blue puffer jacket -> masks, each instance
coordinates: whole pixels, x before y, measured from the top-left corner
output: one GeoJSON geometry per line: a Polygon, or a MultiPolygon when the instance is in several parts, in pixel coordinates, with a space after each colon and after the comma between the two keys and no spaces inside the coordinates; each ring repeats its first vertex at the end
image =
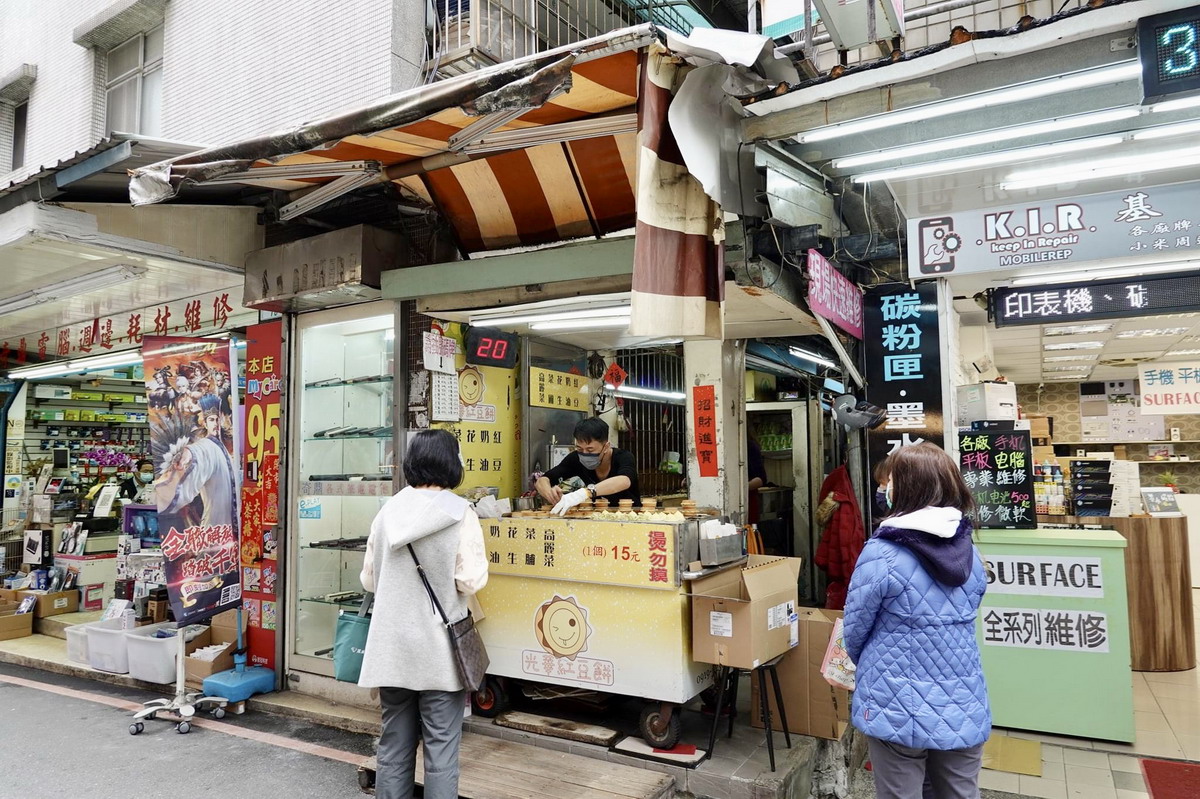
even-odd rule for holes
{"type": "Polygon", "coordinates": [[[851,722],[869,736],[914,748],[949,750],[971,747],[986,741],[990,733],[991,717],[975,630],[975,617],[986,587],[985,570],[972,542],[970,521],[954,508],[931,508],[885,520],[874,538],[867,542],[852,575],[844,614],[845,648],[857,667],[851,722]]]}

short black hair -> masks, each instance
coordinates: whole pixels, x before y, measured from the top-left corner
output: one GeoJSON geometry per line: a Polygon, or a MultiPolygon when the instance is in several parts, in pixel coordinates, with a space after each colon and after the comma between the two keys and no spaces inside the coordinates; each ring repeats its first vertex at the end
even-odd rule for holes
{"type": "Polygon", "coordinates": [[[574,428],[573,435],[575,441],[588,442],[599,442],[606,443],[610,440],[608,424],[598,417],[592,417],[581,420],[574,428]]]}
{"type": "Polygon", "coordinates": [[[427,486],[436,486],[446,489],[454,489],[463,481],[464,471],[459,458],[459,447],[457,439],[450,432],[440,429],[418,431],[408,443],[403,464],[404,477],[408,485],[416,487],[427,486]]]}
{"type": "Polygon", "coordinates": [[[139,459],[136,463],[134,467],[135,471],[140,471],[143,465],[149,465],[153,466],[153,461],[149,459],[139,459]]]}

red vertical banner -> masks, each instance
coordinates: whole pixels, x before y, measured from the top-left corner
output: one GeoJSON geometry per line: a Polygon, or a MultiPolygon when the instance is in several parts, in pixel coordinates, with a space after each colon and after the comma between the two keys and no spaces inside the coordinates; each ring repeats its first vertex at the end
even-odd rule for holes
{"type": "Polygon", "coordinates": [[[693,386],[692,393],[695,445],[700,477],[718,477],[718,458],[715,389],[713,385],[693,386]]]}
{"type": "Polygon", "coordinates": [[[282,614],[276,593],[279,573],[278,549],[279,461],[281,442],[280,386],[284,377],[282,367],[282,321],[273,321],[249,327],[247,331],[243,482],[242,487],[242,531],[241,563],[243,582],[243,605],[247,622],[247,644],[249,663],[274,669],[278,622],[282,614]]]}

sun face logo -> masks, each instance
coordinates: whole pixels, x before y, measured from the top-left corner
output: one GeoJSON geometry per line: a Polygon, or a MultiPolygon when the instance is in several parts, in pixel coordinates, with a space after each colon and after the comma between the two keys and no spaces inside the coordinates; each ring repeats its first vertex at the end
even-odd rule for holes
{"type": "Polygon", "coordinates": [[[563,598],[555,595],[552,600],[540,606],[535,616],[534,628],[539,643],[548,653],[573,660],[586,649],[588,639],[592,631],[587,622],[587,610],[579,606],[574,597],[563,598]]]}
{"type": "Polygon", "coordinates": [[[463,405],[476,405],[483,399],[485,388],[485,382],[482,373],[474,368],[464,368],[460,374],[459,381],[460,398],[463,405]]]}

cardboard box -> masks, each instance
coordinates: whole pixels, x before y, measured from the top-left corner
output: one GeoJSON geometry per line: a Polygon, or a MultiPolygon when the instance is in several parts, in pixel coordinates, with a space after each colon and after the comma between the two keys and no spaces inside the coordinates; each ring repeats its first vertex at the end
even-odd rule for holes
{"type": "Polygon", "coordinates": [[[975,421],[988,420],[1017,420],[1016,385],[1009,383],[985,382],[957,387],[957,400],[958,422],[960,426],[965,426],[975,421]]]}
{"type": "Polygon", "coordinates": [[[1053,422],[1052,417],[1044,414],[1025,414],[1030,424],[1031,437],[1035,439],[1048,439],[1052,438],[1052,432],[1053,422]]]}
{"type": "Polygon", "coordinates": [[[103,610],[108,596],[105,583],[99,583],[80,586],[83,598],[82,601],[82,609],[88,611],[103,610]]]}
{"type": "MultiPolygon", "coordinates": [[[[776,668],[790,732],[827,739],[840,739],[849,725],[851,692],[831,685],[822,677],[820,670],[835,620],[842,615],[840,611],[803,608],[799,614],[799,644],[784,656],[776,668]]],[[[751,685],[751,724],[760,729],[764,726],[759,709],[759,682],[755,673],[751,685]]],[[[772,686],[768,684],[773,729],[780,732],[783,728],[772,686]]]]}
{"type": "Polygon", "coordinates": [[[698,662],[751,669],[782,654],[797,643],[797,588],[802,559],[750,555],[746,567],[728,569],[691,582],[693,659],[698,662]]]}
{"type": "Polygon", "coordinates": [[[79,611],[80,598],[78,590],[73,589],[69,591],[52,592],[32,591],[18,591],[19,595],[37,595],[37,603],[32,615],[37,618],[41,618],[79,611]]]}
{"type": "MultiPolygon", "coordinates": [[[[188,656],[185,660],[185,669],[186,681],[189,686],[199,688],[204,679],[216,673],[234,668],[233,652],[237,647],[237,610],[231,610],[213,617],[211,624],[209,639],[204,645],[225,643],[224,651],[213,661],[204,661],[188,656]]],[[[245,628],[245,617],[243,613],[243,632],[245,628]]]]}
{"type": "Polygon", "coordinates": [[[33,613],[17,614],[18,602],[4,601],[0,603],[0,640],[8,640],[33,635],[33,613]]]}

